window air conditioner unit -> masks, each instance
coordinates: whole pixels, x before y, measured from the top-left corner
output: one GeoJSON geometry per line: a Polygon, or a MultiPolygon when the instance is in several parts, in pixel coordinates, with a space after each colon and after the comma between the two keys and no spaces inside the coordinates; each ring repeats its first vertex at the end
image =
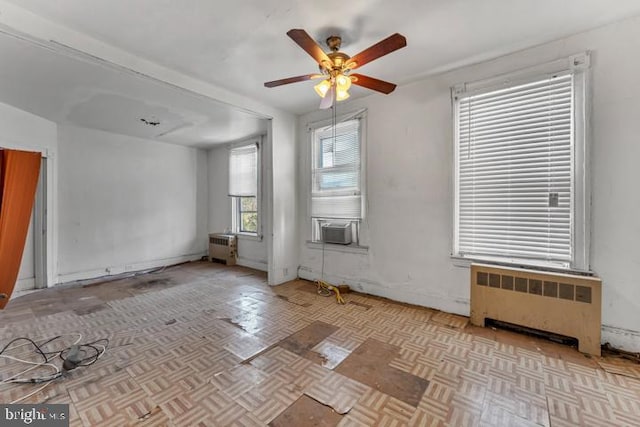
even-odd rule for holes
{"type": "Polygon", "coordinates": [[[321,233],[322,241],[326,243],[341,244],[347,245],[352,243],[352,238],[351,223],[326,223],[321,226],[321,233]]]}

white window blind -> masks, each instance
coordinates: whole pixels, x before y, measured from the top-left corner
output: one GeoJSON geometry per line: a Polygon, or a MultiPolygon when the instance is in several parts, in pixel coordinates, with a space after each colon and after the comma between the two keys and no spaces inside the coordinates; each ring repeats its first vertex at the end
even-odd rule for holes
{"type": "Polygon", "coordinates": [[[230,151],[229,169],[229,195],[239,197],[257,196],[257,184],[258,180],[257,173],[257,169],[258,149],[257,144],[251,144],[241,147],[235,148],[230,151]]]}
{"type": "Polygon", "coordinates": [[[314,218],[360,219],[362,215],[361,184],[361,165],[360,158],[361,146],[359,129],[360,125],[360,119],[354,119],[332,126],[315,130],[313,141],[311,215],[314,218]]]}
{"type": "Polygon", "coordinates": [[[563,74],[537,80],[529,83],[462,97],[456,100],[457,126],[457,209],[456,248],[458,255],[547,261],[568,267],[572,259],[573,151],[573,125],[574,115],[572,74],[563,74]]]}

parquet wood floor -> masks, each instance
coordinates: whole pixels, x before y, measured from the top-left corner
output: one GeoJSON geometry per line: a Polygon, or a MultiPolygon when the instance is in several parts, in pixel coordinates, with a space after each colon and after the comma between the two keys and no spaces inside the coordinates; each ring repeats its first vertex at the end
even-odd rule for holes
{"type": "MultiPolygon", "coordinates": [[[[289,419],[314,425],[365,426],[640,426],[640,383],[638,366],[614,360],[587,358],[571,348],[512,333],[470,326],[467,318],[354,293],[345,295],[347,305],[337,305],[334,299],[317,295],[309,282],[295,281],[276,287],[267,287],[265,274],[248,269],[201,262],[181,265],[153,273],[83,286],[62,286],[15,298],[0,315],[0,346],[21,335],[37,340],[72,332],[82,333],[84,342],[107,336],[111,341],[106,353],[94,366],[74,370],[25,401],[70,404],[72,426],[241,426],[285,425],[289,419]]],[[[40,385],[0,384],[0,402],[9,402],[29,393],[40,385]]],[[[20,367],[5,359],[0,360],[0,378],[5,378],[20,367]]]]}

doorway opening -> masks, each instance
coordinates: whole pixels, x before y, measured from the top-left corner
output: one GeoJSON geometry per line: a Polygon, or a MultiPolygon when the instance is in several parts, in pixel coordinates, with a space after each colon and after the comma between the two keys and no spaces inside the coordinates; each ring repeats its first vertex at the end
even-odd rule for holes
{"type": "Polygon", "coordinates": [[[28,234],[26,240],[17,282],[14,289],[14,292],[28,291],[47,287],[46,271],[46,243],[47,235],[46,231],[47,217],[46,201],[47,185],[47,162],[45,156],[42,159],[40,172],[33,211],[32,212],[28,234]]]}

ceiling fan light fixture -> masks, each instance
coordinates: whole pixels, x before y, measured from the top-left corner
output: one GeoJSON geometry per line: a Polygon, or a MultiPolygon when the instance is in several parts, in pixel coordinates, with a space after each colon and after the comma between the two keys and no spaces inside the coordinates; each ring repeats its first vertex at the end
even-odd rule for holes
{"type": "Polygon", "coordinates": [[[340,90],[339,87],[336,91],[336,101],[342,101],[347,99],[351,96],[350,95],[347,90],[340,90]]]}
{"type": "Polygon", "coordinates": [[[336,78],[336,85],[338,92],[342,91],[346,92],[351,86],[352,83],[351,78],[341,73],[336,78]]]}
{"type": "Polygon", "coordinates": [[[331,83],[329,79],[325,79],[318,84],[314,86],[314,89],[318,95],[322,98],[324,98],[331,87],[331,83]]]}
{"type": "Polygon", "coordinates": [[[395,33],[353,56],[348,55],[340,50],[342,40],[340,36],[330,36],[326,42],[331,52],[325,52],[311,36],[304,29],[291,29],[286,33],[294,42],[313,58],[319,67],[320,73],[302,75],[263,83],[265,87],[271,88],[292,83],[305,81],[320,78],[324,79],[313,88],[322,99],[321,109],[330,108],[334,101],[341,101],[350,98],[348,91],[352,84],[385,94],[389,94],[396,88],[395,84],[360,74],[348,75],[351,71],[381,57],[407,46],[406,38],[399,33],[395,33]]]}

